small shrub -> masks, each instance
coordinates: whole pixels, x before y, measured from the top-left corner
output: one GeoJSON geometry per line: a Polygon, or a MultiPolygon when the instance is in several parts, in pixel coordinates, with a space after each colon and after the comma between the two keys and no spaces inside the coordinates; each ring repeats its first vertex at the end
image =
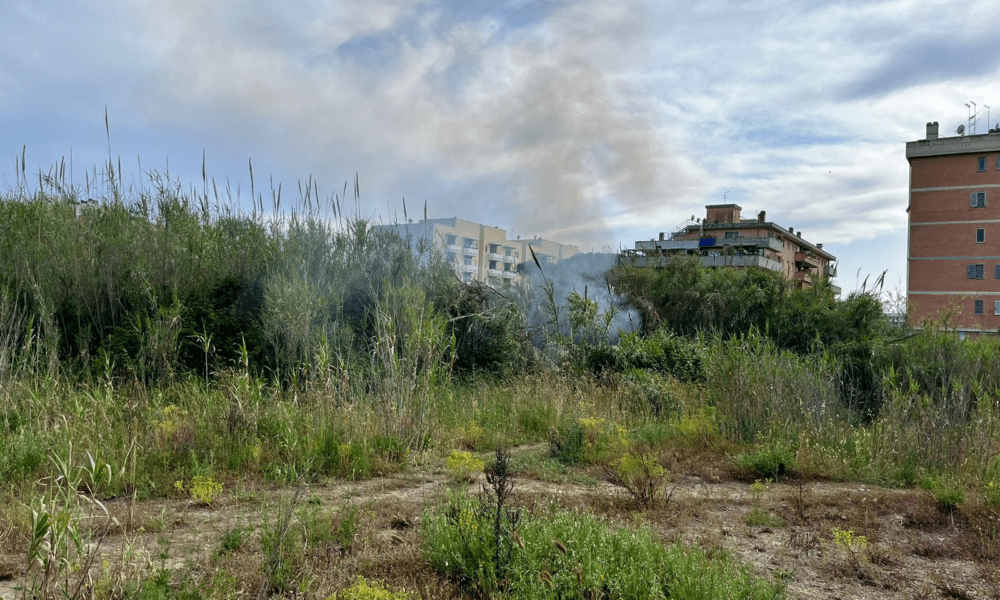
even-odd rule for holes
{"type": "Polygon", "coordinates": [[[966,498],[965,492],[960,483],[955,478],[949,477],[934,477],[928,476],[921,482],[921,486],[932,493],[940,511],[947,514],[951,514],[955,513],[966,498]]]}
{"type": "Polygon", "coordinates": [[[370,583],[359,575],[355,583],[349,587],[328,597],[327,600],[407,600],[413,596],[403,591],[392,591],[386,586],[382,582],[376,581],[370,583]]]}
{"type": "Polygon", "coordinates": [[[780,516],[774,515],[759,507],[755,506],[746,517],[746,525],[753,527],[758,527],[777,528],[784,527],[786,523],[780,516]]]}
{"type": "Polygon", "coordinates": [[[579,418],[563,430],[550,429],[550,447],[552,456],[565,464],[573,465],[582,463],[591,464],[605,464],[618,458],[628,445],[627,431],[621,426],[611,423],[602,418],[579,418]]]}
{"type": "Polygon", "coordinates": [[[774,441],[762,444],[749,453],[738,455],[733,459],[736,465],[757,477],[777,480],[790,474],[794,468],[795,460],[795,454],[792,449],[780,442],[774,441]]]}
{"type": "Polygon", "coordinates": [[[866,556],[866,552],[868,545],[867,537],[863,535],[855,535],[854,530],[843,530],[839,528],[834,528],[832,532],[834,536],[834,541],[836,546],[841,548],[846,554],[848,562],[859,574],[863,572],[862,567],[862,559],[866,556]]]}
{"type": "Polygon", "coordinates": [[[668,478],[668,473],[652,454],[646,452],[627,452],[620,459],[609,466],[605,477],[609,482],[626,490],[636,502],[646,509],[651,508],[662,493],[663,488],[668,478]]]}
{"type": "Polygon", "coordinates": [[[475,478],[475,474],[482,471],[485,465],[483,461],[474,457],[470,452],[453,450],[446,461],[446,467],[453,480],[457,482],[472,482],[475,478]]]}
{"type": "Polygon", "coordinates": [[[223,490],[223,485],[209,477],[197,475],[193,477],[189,486],[185,486],[183,482],[179,480],[175,482],[174,487],[179,491],[186,494],[197,503],[206,506],[210,505],[216,500],[223,490]]]}
{"type": "Polygon", "coordinates": [[[242,527],[238,522],[234,527],[228,528],[224,531],[219,542],[219,545],[216,551],[216,556],[222,556],[238,552],[247,542],[252,531],[252,527],[242,527]]]}

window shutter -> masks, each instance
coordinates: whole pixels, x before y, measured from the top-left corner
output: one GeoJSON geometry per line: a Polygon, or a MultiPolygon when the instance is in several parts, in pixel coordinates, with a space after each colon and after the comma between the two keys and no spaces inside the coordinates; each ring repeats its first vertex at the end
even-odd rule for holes
{"type": "Polygon", "coordinates": [[[970,194],[970,206],[973,207],[977,207],[978,203],[977,196],[979,195],[975,192],[970,194]]]}
{"type": "Polygon", "coordinates": [[[995,267],[995,277],[996,279],[1000,279],[1000,264],[996,264],[995,267]]]}
{"type": "Polygon", "coordinates": [[[975,270],[975,265],[969,264],[971,265],[967,265],[967,278],[974,278],[975,270]]]}
{"type": "Polygon", "coordinates": [[[984,311],[984,300],[975,300],[974,309],[974,313],[977,315],[982,315],[984,311]]]}
{"type": "Polygon", "coordinates": [[[1000,301],[995,301],[994,303],[995,315],[1000,315],[1000,301]]]}
{"type": "Polygon", "coordinates": [[[984,265],[982,264],[977,264],[976,267],[976,278],[979,279],[983,279],[984,277],[984,265]]]}

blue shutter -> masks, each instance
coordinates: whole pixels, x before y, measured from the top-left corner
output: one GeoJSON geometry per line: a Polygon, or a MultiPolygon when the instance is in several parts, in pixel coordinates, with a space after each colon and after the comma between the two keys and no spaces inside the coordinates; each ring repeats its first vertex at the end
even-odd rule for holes
{"type": "Polygon", "coordinates": [[[967,265],[967,278],[974,278],[975,274],[975,265],[969,264],[971,265],[967,265]]]}

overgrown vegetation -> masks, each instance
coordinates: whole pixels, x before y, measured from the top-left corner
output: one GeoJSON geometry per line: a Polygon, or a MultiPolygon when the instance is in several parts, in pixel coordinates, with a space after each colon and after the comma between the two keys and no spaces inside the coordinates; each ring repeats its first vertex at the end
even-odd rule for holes
{"type": "MultiPolygon", "coordinates": [[[[6,516],[5,538],[27,557],[23,571],[42,597],[56,593],[54,578],[89,566],[79,519],[114,498],[170,498],[212,511],[245,482],[309,485],[335,478],[358,480],[405,470],[415,462],[442,459],[455,484],[469,483],[482,465],[472,454],[525,443],[549,443],[550,469],[584,469],[621,487],[636,507],[656,509],[677,456],[723,455],[731,476],[748,480],[822,477],[926,487],[949,519],[969,507],[993,515],[1000,506],[1000,343],[995,336],[963,341],[930,326],[912,337],[887,325],[875,289],[862,289],[838,301],[827,284],[797,291],[773,272],[706,270],[683,259],[658,270],[615,269],[607,287],[642,315],[641,328],[626,333],[612,329],[619,306],[602,309],[587,289],[559,299],[553,285],[497,290],[461,282],[432,247],[421,247],[341,211],[342,193],[323,200],[310,180],[291,209],[274,189],[269,211],[259,194],[247,213],[206,179],[202,194],[182,194],[178,184],[151,172],[149,188],[127,193],[112,174],[106,199],[92,203],[57,175],[42,176],[39,190],[29,193],[23,180],[0,200],[0,477],[6,494],[30,508],[30,518],[6,516]]],[[[448,514],[432,516],[424,532],[434,566],[482,593],[505,590],[515,598],[597,595],[624,597],[639,588],[677,591],[684,586],[663,573],[703,568],[749,595],[778,589],[696,546],[662,545],[646,530],[626,531],[593,516],[552,511],[543,518],[520,512],[510,501],[510,457],[498,449],[478,500],[456,495],[448,514]],[[586,557],[596,543],[619,549],[614,564],[591,564],[586,557]]],[[[317,547],[350,555],[359,518],[354,508],[340,514],[303,511],[298,493],[258,532],[232,527],[217,554],[220,561],[250,543],[264,558],[256,580],[261,596],[305,593],[312,581],[304,565],[317,547]]],[[[188,586],[154,572],[122,569],[104,574],[116,586],[159,590],[165,599],[188,586]]],[[[778,518],[760,509],[747,520],[757,526],[777,526],[778,518]]],[[[348,594],[399,594],[360,582],[348,594]]]]}

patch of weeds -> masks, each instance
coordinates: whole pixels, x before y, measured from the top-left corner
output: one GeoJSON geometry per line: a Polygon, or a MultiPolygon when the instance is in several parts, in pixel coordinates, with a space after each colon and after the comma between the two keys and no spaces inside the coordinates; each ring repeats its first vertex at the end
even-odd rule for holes
{"type": "Polygon", "coordinates": [[[835,527],[832,531],[835,545],[843,550],[849,565],[860,577],[866,574],[863,568],[862,561],[866,556],[866,552],[868,545],[867,537],[863,535],[856,535],[853,530],[843,530],[835,527]]]}
{"type": "Polygon", "coordinates": [[[427,561],[438,571],[464,581],[472,594],[478,597],[498,597],[497,586],[502,582],[506,590],[504,597],[537,600],[555,600],[561,598],[743,598],[749,600],[782,597],[784,583],[757,577],[751,569],[740,565],[723,551],[705,549],[695,544],[663,545],[647,525],[636,528],[616,527],[588,513],[555,510],[531,514],[518,529],[507,578],[499,582],[491,566],[492,549],[480,532],[489,528],[489,520],[480,518],[473,512],[464,513],[458,526],[444,515],[431,515],[424,519],[423,546],[427,561]]]}
{"type": "Polygon", "coordinates": [[[185,486],[184,482],[179,480],[174,483],[174,488],[180,492],[189,496],[195,503],[205,506],[210,506],[219,496],[223,489],[223,485],[210,477],[195,475],[189,484],[185,486]]]}
{"type": "Polygon", "coordinates": [[[610,464],[606,470],[606,479],[611,483],[626,490],[635,501],[645,509],[651,508],[663,492],[663,488],[667,481],[669,474],[650,451],[646,451],[627,452],[618,460],[610,464]]]}
{"type": "Polygon", "coordinates": [[[581,469],[575,469],[554,458],[532,454],[523,454],[514,459],[515,470],[523,476],[551,483],[572,483],[589,486],[597,485],[598,480],[581,469]]]}
{"type": "Polygon", "coordinates": [[[747,525],[753,527],[776,528],[784,527],[786,523],[781,517],[772,514],[762,508],[760,503],[761,497],[766,490],[769,482],[757,480],[750,487],[752,498],[753,508],[746,518],[747,525]]]}
{"type": "Polygon", "coordinates": [[[452,450],[446,461],[446,468],[453,482],[458,483],[472,483],[475,479],[475,475],[483,470],[485,463],[481,460],[475,457],[469,452],[456,450],[452,450]]]}
{"type": "Polygon", "coordinates": [[[759,507],[754,507],[746,518],[746,524],[751,527],[772,528],[780,528],[785,526],[787,522],[779,516],[774,515],[759,507]]]}
{"type": "Polygon", "coordinates": [[[734,456],[734,463],[740,468],[757,477],[771,479],[776,481],[787,476],[794,470],[795,462],[795,453],[791,448],[781,442],[774,441],[757,446],[752,452],[734,456]]]}
{"type": "Polygon", "coordinates": [[[383,583],[378,581],[369,582],[363,577],[359,575],[356,581],[350,587],[335,593],[328,597],[326,600],[407,600],[413,597],[411,594],[401,591],[393,591],[383,583]]]}
{"type": "Polygon", "coordinates": [[[311,576],[300,568],[303,562],[302,547],[290,533],[291,520],[303,489],[300,484],[290,499],[281,505],[274,523],[265,518],[260,535],[260,541],[264,556],[262,566],[262,586],[258,595],[263,598],[267,593],[281,595],[304,592],[311,583],[311,576]]]}
{"type": "Polygon", "coordinates": [[[931,492],[935,499],[938,509],[945,514],[953,514],[958,511],[959,507],[965,500],[966,496],[965,491],[961,484],[956,478],[950,477],[936,477],[928,476],[923,479],[921,483],[922,488],[931,492]]]}
{"type": "Polygon", "coordinates": [[[622,426],[609,422],[602,418],[579,418],[564,429],[550,429],[550,454],[559,461],[569,465],[606,463],[618,457],[627,447],[629,442],[626,430],[622,426]]]}
{"type": "Polygon", "coordinates": [[[248,526],[243,526],[237,521],[236,525],[225,530],[220,539],[215,555],[219,557],[235,553],[241,550],[249,540],[253,529],[248,526]]]}

